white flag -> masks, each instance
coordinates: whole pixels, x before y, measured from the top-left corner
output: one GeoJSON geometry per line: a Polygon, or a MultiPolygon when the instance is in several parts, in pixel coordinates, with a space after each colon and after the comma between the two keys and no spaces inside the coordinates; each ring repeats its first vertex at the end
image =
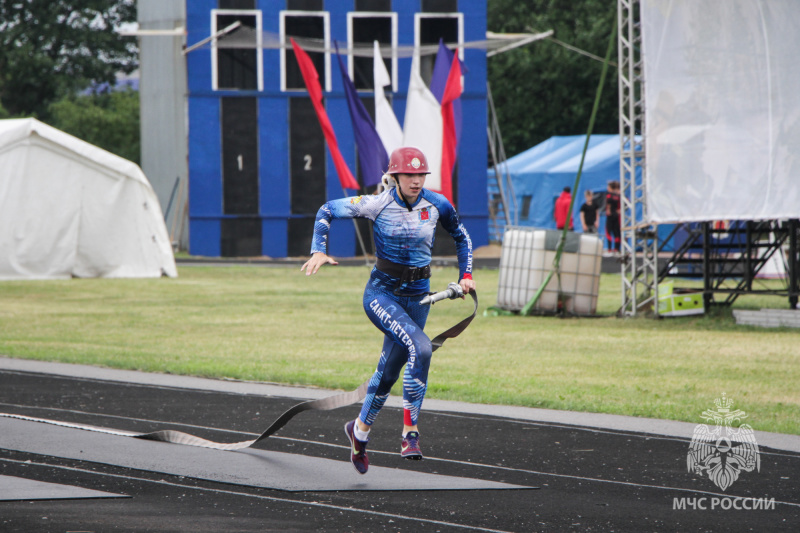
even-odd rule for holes
{"type": "Polygon", "coordinates": [[[426,180],[425,187],[438,192],[441,191],[441,170],[443,135],[443,123],[440,104],[426,85],[419,72],[419,54],[416,50],[413,55],[404,124],[403,146],[415,146],[425,154],[431,173],[426,180]]]}
{"type": "Polygon", "coordinates": [[[403,142],[403,132],[390,104],[385,96],[383,87],[391,85],[391,79],[381,56],[379,44],[377,39],[374,43],[374,87],[375,121],[376,130],[389,156],[393,150],[402,146],[403,142]]]}

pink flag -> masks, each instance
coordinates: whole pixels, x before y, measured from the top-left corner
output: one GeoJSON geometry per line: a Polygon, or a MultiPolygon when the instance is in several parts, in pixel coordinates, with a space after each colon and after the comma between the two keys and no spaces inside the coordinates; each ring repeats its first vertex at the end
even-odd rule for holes
{"type": "Polygon", "coordinates": [[[360,189],[358,183],[353,176],[339,150],[334,130],[325,109],[322,104],[322,91],[319,81],[319,77],[315,67],[309,56],[294,40],[290,38],[300,70],[320,124],[335,166],[342,187],[349,189],[360,189]]]}

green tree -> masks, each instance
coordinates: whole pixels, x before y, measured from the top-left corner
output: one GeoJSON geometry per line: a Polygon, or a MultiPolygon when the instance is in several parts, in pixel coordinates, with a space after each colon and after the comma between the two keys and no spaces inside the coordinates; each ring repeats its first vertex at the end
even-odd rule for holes
{"type": "Polygon", "coordinates": [[[49,106],[50,125],[138,164],[140,160],[139,92],[131,90],[98,94],[70,96],[49,106]]]}
{"type": "Polygon", "coordinates": [[[0,105],[12,116],[36,116],[44,120],[47,116],[49,105],[63,97],[97,83],[113,83],[118,72],[130,73],[138,67],[138,51],[135,38],[119,36],[113,29],[124,23],[136,21],[136,8],[133,0],[0,0],[0,105]]]}
{"type": "MultiPolygon", "coordinates": [[[[511,156],[525,150],[554,135],[572,135],[586,132],[603,63],[564,47],[551,40],[543,40],[488,58],[488,75],[507,154],[511,156]]],[[[488,0],[488,30],[501,33],[541,32],[553,29],[555,39],[604,58],[616,12],[616,0],[583,0],[577,1],[551,0],[488,0]]],[[[618,129],[618,100],[616,70],[611,68],[608,73],[594,129],[594,133],[616,133],[618,129]]]]}

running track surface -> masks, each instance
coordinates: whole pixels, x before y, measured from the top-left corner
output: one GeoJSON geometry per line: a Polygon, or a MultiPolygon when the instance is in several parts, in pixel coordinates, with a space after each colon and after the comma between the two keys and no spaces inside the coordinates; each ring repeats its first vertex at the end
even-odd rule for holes
{"type": "MultiPolygon", "coordinates": [[[[333,411],[303,413],[257,447],[296,456],[297,477],[316,475],[308,466],[321,459],[353,486],[349,489],[293,492],[157,472],[147,468],[92,461],[7,449],[0,437],[0,488],[20,477],[26,486],[43,481],[74,491],[73,499],[41,499],[0,501],[0,531],[634,531],[797,531],[800,523],[800,437],[756,433],[761,455],[760,472],[746,472],[724,492],[707,479],[686,471],[686,455],[695,424],[426,400],[421,426],[425,461],[413,462],[399,459],[401,413],[397,399],[392,398],[374,426],[369,450],[373,466],[436,475],[538,488],[501,490],[394,490],[389,477],[384,491],[357,490],[361,478],[348,463],[349,447],[341,427],[360,410],[358,405],[333,411]],[[776,502],[768,509],[749,508],[772,499],[776,502]]],[[[324,391],[140,373],[0,358],[0,412],[140,432],[171,428],[216,441],[233,442],[251,439],[286,409],[301,400],[331,394],[324,391]]],[[[161,446],[180,446],[152,443],[154,452],[161,446]]]]}

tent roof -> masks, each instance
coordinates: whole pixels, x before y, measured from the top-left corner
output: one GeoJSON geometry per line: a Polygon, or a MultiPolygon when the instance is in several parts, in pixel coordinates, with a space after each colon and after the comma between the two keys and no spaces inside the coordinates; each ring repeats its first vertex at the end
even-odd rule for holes
{"type": "MultiPolygon", "coordinates": [[[[586,135],[573,135],[571,136],[555,136],[513,157],[508,159],[508,170],[514,174],[521,174],[547,172],[565,172],[572,171],[577,172],[585,143],[586,135]]],[[[619,164],[619,136],[612,134],[599,134],[591,136],[584,164],[584,171],[598,165],[603,165],[612,160],[614,164],[619,164]]]]}
{"type": "MultiPolygon", "coordinates": [[[[516,202],[508,205],[512,219],[523,225],[544,228],[555,227],[553,216],[553,203],[566,186],[573,186],[580,166],[586,139],[586,135],[554,136],[509,159],[507,165],[516,202]],[[521,212],[515,213],[515,206],[521,212]]],[[[608,181],[620,179],[620,136],[615,134],[597,134],[590,137],[581,175],[581,180],[577,191],[573,191],[576,201],[573,211],[576,228],[580,223],[579,205],[583,202],[583,192],[589,190],[595,193],[607,190],[608,181]]],[[[492,177],[495,169],[489,168],[488,173],[492,177]]]]}
{"type": "Polygon", "coordinates": [[[134,163],[41,122],[33,118],[0,120],[0,150],[25,140],[33,135],[35,135],[54,143],[82,158],[86,159],[131,178],[151,188],[149,181],[147,180],[139,166],[134,163]]]}
{"type": "Polygon", "coordinates": [[[149,182],[138,165],[36,120],[30,118],[0,120],[0,220],[0,279],[47,279],[77,277],[152,277],[177,275],[172,247],[158,200],[149,182]]]}

